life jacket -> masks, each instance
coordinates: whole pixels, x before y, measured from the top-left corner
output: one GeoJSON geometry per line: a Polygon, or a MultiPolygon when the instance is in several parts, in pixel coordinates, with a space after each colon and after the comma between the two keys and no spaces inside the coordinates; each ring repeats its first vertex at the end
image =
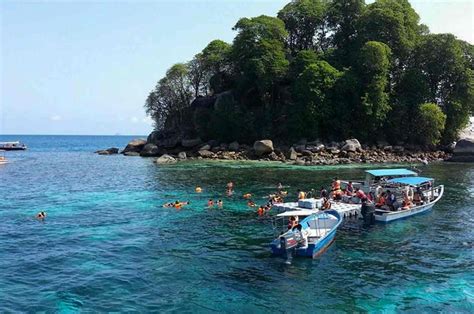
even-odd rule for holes
{"type": "Polygon", "coordinates": [[[356,197],[357,197],[361,199],[366,198],[366,195],[362,190],[358,190],[356,193],[356,197]]]}
{"type": "Polygon", "coordinates": [[[385,203],[385,198],[382,196],[380,196],[378,201],[376,205],[378,206],[382,206],[385,205],[386,201],[385,203]]]}

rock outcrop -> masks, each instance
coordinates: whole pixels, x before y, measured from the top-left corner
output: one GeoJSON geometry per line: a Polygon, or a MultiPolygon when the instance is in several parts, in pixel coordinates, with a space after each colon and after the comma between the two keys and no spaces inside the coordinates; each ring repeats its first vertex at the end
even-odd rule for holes
{"type": "Polygon", "coordinates": [[[360,142],[356,139],[347,139],[341,149],[342,151],[353,152],[361,151],[362,149],[360,142]]]}
{"type": "Polygon", "coordinates": [[[181,141],[181,145],[186,148],[191,148],[199,145],[202,144],[202,140],[200,138],[197,138],[193,139],[184,139],[181,141]]]}
{"type": "Polygon", "coordinates": [[[274,150],[273,146],[273,142],[270,140],[259,140],[261,141],[256,141],[253,146],[254,151],[257,156],[261,156],[269,154],[273,152],[274,150]]]}
{"type": "Polygon", "coordinates": [[[172,164],[177,162],[177,160],[173,157],[167,154],[164,154],[155,160],[155,163],[160,164],[172,164]]]}
{"type": "Polygon", "coordinates": [[[140,151],[140,156],[145,157],[155,157],[160,155],[160,150],[157,145],[156,145],[152,143],[147,143],[143,148],[141,152],[140,151]]]}
{"type": "Polygon", "coordinates": [[[100,155],[109,155],[118,154],[119,150],[118,148],[112,147],[114,148],[110,148],[103,150],[99,150],[94,153],[96,153],[100,155]]]}
{"type": "Polygon", "coordinates": [[[453,151],[453,155],[450,161],[463,162],[474,162],[474,139],[462,139],[457,142],[455,146],[453,151]]]}
{"type": "Polygon", "coordinates": [[[135,139],[131,141],[130,141],[125,148],[121,153],[124,154],[128,152],[133,152],[140,153],[143,149],[147,142],[146,140],[142,139],[135,139]]]}

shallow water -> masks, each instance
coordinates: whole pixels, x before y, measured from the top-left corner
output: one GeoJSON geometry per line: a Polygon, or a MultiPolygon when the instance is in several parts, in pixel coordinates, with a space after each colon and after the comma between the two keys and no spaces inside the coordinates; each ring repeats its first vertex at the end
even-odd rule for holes
{"type": "Polygon", "coordinates": [[[391,224],[364,228],[356,221],[347,221],[338,232],[335,242],[319,260],[295,259],[292,265],[285,265],[281,259],[270,256],[268,245],[273,235],[269,219],[259,219],[239,195],[249,192],[254,193],[256,201],[262,201],[282,181],[294,195],[298,188],[319,188],[337,174],[345,178],[363,178],[363,168],[353,166],[337,167],[298,167],[272,163],[188,162],[167,166],[157,166],[148,158],[94,155],[93,150],[114,146],[124,147],[130,137],[50,137],[0,136],[0,140],[23,140],[31,147],[28,151],[6,153],[11,163],[0,167],[0,270],[0,310],[35,312],[113,311],[206,312],[330,312],[349,311],[392,312],[396,311],[417,312],[474,312],[474,217],[474,165],[442,163],[421,167],[423,175],[436,177],[438,183],[446,185],[445,196],[429,213],[391,224]],[[177,199],[190,201],[191,205],[179,210],[161,207],[163,203],[177,199]],[[205,205],[208,198],[224,199],[224,209],[206,209],[205,205]],[[224,186],[231,179],[236,185],[235,197],[224,197],[224,186]],[[44,222],[35,221],[34,216],[41,209],[49,215],[44,222]],[[193,193],[197,184],[204,188],[203,194],[193,193]]]}

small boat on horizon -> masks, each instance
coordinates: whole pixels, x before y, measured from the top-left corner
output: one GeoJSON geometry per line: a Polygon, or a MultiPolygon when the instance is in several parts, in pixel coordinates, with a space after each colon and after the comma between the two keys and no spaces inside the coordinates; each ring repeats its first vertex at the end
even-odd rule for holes
{"type": "Polygon", "coordinates": [[[21,150],[26,150],[27,148],[27,146],[26,145],[21,143],[18,141],[12,141],[10,142],[0,142],[0,150],[10,151],[21,150]]]}
{"type": "Polygon", "coordinates": [[[323,254],[334,241],[337,229],[341,224],[343,220],[342,216],[335,210],[328,210],[315,213],[310,210],[305,211],[290,211],[282,213],[276,216],[283,222],[282,234],[272,241],[271,246],[271,250],[273,255],[286,257],[287,263],[291,263],[293,256],[298,256],[316,258],[323,254]],[[285,225],[286,219],[292,219],[293,216],[297,219],[303,219],[297,225],[290,229],[285,225]]]}

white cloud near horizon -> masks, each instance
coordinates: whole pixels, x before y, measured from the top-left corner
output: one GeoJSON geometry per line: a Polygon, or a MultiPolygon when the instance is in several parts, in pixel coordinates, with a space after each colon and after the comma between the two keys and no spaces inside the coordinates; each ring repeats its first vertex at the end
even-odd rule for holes
{"type": "Polygon", "coordinates": [[[59,115],[54,115],[50,117],[50,120],[53,121],[61,121],[62,119],[63,118],[59,115]]]}

